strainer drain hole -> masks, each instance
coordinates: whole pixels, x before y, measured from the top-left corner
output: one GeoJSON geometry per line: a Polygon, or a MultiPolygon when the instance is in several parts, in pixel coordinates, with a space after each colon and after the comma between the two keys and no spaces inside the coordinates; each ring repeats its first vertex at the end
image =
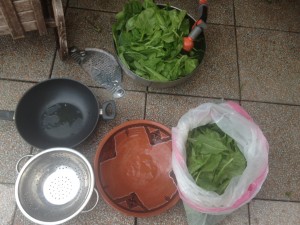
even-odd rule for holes
{"type": "Polygon", "coordinates": [[[45,180],[43,188],[43,192],[46,199],[51,203],[57,205],[61,205],[66,203],[72,200],[76,195],[81,188],[80,185],[80,180],[77,175],[75,171],[71,168],[64,166],[60,166],[45,180]]]}

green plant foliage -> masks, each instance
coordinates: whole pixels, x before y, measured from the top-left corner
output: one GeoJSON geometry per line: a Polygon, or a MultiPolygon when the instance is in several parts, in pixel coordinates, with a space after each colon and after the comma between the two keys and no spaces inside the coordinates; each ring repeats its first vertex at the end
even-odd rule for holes
{"type": "Polygon", "coordinates": [[[230,136],[226,134],[215,124],[210,124],[193,129],[189,134],[186,145],[187,157],[187,165],[189,172],[200,187],[209,191],[214,191],[220,195],[223,194],[230,181],[233,177],[241,175],[246,167],[247,163],[245,157],[239,149],[236,143],[230,136]]]}
{"type": "Polygon", "coordinates": [[[189,35],[189,21],[184,10],[175,10],[168,7],[160,8],[151,0],[145,0],[143,2],[136,0],[131,0],[125,4],[123,10],[116,15],[117,20],[113,27],[113,36],[118,56],[124,65],[136,74],[148,80],[161,81],[173,81],[190,73],[198,66],[199,62],[198,58],[203,52],[194,50],[189,54],[182,54],[183,41],[183,37],[189,35]]]}

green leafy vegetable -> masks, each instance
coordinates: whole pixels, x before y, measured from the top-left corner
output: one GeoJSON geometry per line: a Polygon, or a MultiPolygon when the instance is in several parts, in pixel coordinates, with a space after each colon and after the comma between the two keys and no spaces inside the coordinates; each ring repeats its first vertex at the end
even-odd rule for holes
{"type": "Polygon", "coordinates": [[[152,0],[145,0],[143,2],[136,0],[131,0],[125,4],[122,11],[115,16],[117,20],[113,27],[113,34],[114,40],[118,54],[123,64],[127,66],[131,71],[144,78],[149,80],[162,81],[168,81],[175,80],[192,72],[199,65],[199,54],[203,54],[203,52],[194,50],[188,55],[181,53],[183,45],[183,37],[189,35],[189,21],[186,16],[186,11],[182,10],[171,9],[167,7],[163,8],[159,8],[152,0]]]}
{"type": "Polygon", "coordinates": [[[209,124],[207,125],[196,128],[189,132],[187,143],[187,164],[189,172],[197,183],[197,185],[209,191],[214,191],[220,195],[223,194],[230,181],[233,177],[241,175],[246,167],[247,163],[245,157],[239,149],[236,143],[230,136],[226,134],[215,124],[209,124]]]}

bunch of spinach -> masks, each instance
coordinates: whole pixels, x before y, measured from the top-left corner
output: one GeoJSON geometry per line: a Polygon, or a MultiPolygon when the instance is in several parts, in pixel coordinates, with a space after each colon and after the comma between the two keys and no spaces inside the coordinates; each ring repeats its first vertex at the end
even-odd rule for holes
{"type": "Polygon", "coordinates": [[[171,10],[167,6],[164,8],[160,8],[151,0],[144,0],[143,3],[137,0],[131,0],[124,5],[123,10],[116,15],[116,22],[113,26],[113,36],[118,56],[124,65],[136,74],[148,80],[163,81],[168,81],[175,80],[190,73],[196,68],[199,63],[197,56],[197,51],[195,50],[189,55],[185,54],[181,54],[183,43],[183,37],[189,35],[189,21],[186,16],[186,11],[173,9],[171,10]]]}
{"type": "Polygon", "coordinates": [[[245,157],[239,149],[236,143],[230,136],[226,134],[215,124],[207,124],[207,125],[198,127],[189,132],[186,145],[187,157],[187,165],[189,172],[192,176],[199,187],[209,191],[214,191],[220,195],[223,194],[230,181],[233,177],[241,175],[246,167],[247,163],[245,157]]]}

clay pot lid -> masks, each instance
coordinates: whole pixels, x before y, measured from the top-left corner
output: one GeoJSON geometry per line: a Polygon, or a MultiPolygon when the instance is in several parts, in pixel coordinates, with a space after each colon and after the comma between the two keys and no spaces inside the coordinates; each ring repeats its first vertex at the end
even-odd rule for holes
{"type": "Polygon", "coordinates": [[[172,170],[171,156],[172,146],[170,129],[156,122],[145,120],[132,120],[124,123],[110,131],[99,144],[94,161],[95,174],[97,187],[102,196],[107,203],[116,209],[130,216],[141,217],[155,216],[173,207],[179,200],[177,189],[175,176],[172,170]]]}

